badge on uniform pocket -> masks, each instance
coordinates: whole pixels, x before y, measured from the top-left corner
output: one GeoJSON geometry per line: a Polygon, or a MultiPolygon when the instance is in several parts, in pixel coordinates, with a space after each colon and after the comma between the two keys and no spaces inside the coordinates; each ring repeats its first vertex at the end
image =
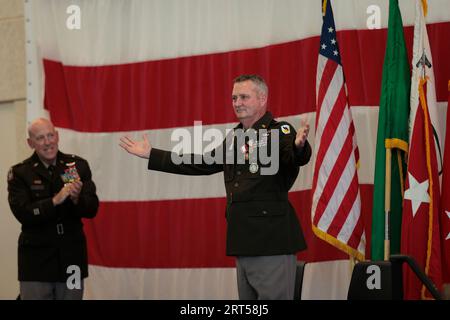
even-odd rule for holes
{"type": "Polygon", "coordinates": [[[31,185],[31,190],[35,191],[40,190],[44,190],[45,188],[45,186],[41,184],[34,184],[36,185],[31,185]]]}

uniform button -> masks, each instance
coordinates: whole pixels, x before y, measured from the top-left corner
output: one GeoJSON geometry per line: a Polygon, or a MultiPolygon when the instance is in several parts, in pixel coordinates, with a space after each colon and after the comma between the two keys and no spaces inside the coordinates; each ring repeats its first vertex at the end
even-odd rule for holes
{"type": "Polygon", "coordinates": [[[237,175],[241,175],[241,171],[237,171],[237,175]]]}
{"type": "Polygon", "coordinates": [[[234,187],[239,187],[239,183],[236,182],[234,185],[234,187]]]}
{"type": "Polygon", "coordinates": [[[263,209],[262,214],[266,215],[268,213],[265,209],[264,211],[263,209]]]}

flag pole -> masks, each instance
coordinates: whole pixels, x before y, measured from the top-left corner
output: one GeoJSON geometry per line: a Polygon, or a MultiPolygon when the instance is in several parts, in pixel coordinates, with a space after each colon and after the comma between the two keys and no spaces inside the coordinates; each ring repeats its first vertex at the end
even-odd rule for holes
{"type": "Polygon", "coordinates": [[[349,255],[349,276],[351,279],[355,265],[357,262],[354,256],[353,255],[349,255]]]}
{"type": "Polygon", "coordinates": [[[390,227],[389,222],[390,217],[391,187],[391,160],[392,154],[391,148],[386,148],[386,156],[385,179],[385,226],[384,249],[384,260],[387,261],[389,260],[390,252],[390,230],[389,232],[390,227]]]}

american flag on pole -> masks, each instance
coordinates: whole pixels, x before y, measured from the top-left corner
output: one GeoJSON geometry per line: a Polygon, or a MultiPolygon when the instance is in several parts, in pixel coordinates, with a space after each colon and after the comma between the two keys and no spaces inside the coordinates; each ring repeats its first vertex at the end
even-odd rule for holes
{"type": "Polygon", "coordinates": [[[365,236],[361,208],[357,170],[359,155],[353,121],[347,98],[347,93],[340,54],[337,41],[335,25],[330,1],[322,0],[323,20],[318,61],[316,87],[316,103],[317,109],[315,147],[315,164],[312,188],[313,197],[311,210],[313,231],[317,236],[359,260],[365,260],[365,236]]]}

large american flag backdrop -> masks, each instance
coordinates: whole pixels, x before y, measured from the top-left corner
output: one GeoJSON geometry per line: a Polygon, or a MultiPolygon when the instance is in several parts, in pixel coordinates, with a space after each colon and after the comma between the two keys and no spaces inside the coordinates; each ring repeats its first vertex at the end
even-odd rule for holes
{"type": "MultiPolygon", "coordinates": [[[[126,134],[138,137],[147,132],[154,147],[170,149],[176,144],[170,140],[173,129],[184,128],[193,132],[194,121],[202,121],[203,128],[231,128],[236,122],[231,103],[232,79],[242,73],[258,73],[266,79],[270,88],[269,108],[275,116],[299,126],[301,117],[308,120],[314,133],[316,73],[322,17],[321,1],[304,0],[134,0],[98,1],[38,0],[26,4],[28,77],[28,120],[47,112],[60,132],[60,150],[81,155],[90,162],[101,203],[98,217],[85,221],[89,253],[90,275],[86,282],[85,299],[237,299],[234,259],[225,255],[225,194],[222,174],[205,177],[187,177],[147,171],[147,161],[130,156],[118,146],[119,137],[126,134]],[[80,29],[68,28],[71,24],[78,16],[80,29]]],[[[360,154],[359,184],[366,239],[370,239],[375,144],[382,69],[387,31],[388,0],[342,0],[332,2],[339,45],[360,154]],[[380,13],[381,29],[368,29],[367,22],[376,21],[377,7],[380,13]]],[[[299,260],[307,260],[302,298],[346,298],[350,276],[348,255],[316,237],[311,228],[311,193],[313,160],[302,171],[288,196],[297,210],[306,236],[308,249],[298,255],[299,260]]],[[[449,52],[450,16],[448,0],[430,0],[427,24],[434,63],[437,96],[441,114],[446,111],[447,83],[450,73],[449,52]]],[[[408,51],[411,55],[415,4],[402,0],[401,5],[408,51]]],[[[368,240],[365,252],[370,257],[368,240]]],[[[314,142],[314,134],[310,134],[310,143],[314,142]]]]}

